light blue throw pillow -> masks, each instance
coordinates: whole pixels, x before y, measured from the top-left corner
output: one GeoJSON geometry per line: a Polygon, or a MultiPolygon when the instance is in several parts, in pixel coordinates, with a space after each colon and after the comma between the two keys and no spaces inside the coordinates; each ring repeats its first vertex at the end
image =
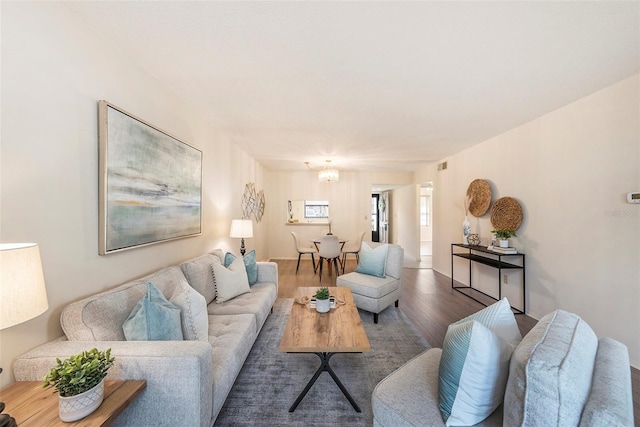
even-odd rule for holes
{"type": "Polygon", "coordinates": [[[381,245],[375,248],[371,248],[366,242],[362,242],[359,257],[358,265],[355,271],[359,273],[380,277],[385,277],[386,261],[388,249],[388,244],[381,245]]]}
{"type": "Polygon", "coordinates": [[[181,310],[176,306],[168,301],[159,289],[151,283],[147,283],[147,293],[135,306],[123,325],[124,334],[126,339],[130,341],[180,340],[183,340],[183,335],[180,316],[181,310]]]}
{"type": "Polygon", "coordinates": [[[487,418],[503,401],[509,370],[511,354],[521,339],[521,335],[507,299],[504,299],[474,314],[449,325],[443,345],[439,369],[439,408],[447,426],[464,426],[477,424],[487,418]]]}
{"type": "MultiPolygon", "coordinates": [[[[243,258],[247,275],[250,287],[251,286],[257,283],[258,273],[256,254],[255,250],[251,250],[250,252],[246,253],[243,258]]],[[[228,268],[231,264],[236,258],[234,254],[227,252],[224,259],[224,266],[228,268]]]]}

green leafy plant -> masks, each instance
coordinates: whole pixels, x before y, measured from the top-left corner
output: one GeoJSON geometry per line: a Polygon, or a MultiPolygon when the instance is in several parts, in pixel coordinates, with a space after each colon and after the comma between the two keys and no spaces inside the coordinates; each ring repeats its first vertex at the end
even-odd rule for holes
{"type": "Polygon", "coordinates": [[[61,397],[67,397],[74,396],[89,390],[100,383],[107,374],[108,369],[112,366],[115,359],[111,355],[111,348],[104,351],[100,351],[95,348],[94,349],[72,356],[62,361],[58,358],[56,359],[57,365],[44,377],[43,388],[54,387],[61,397]]]}
{"type": "Polygon", "coordinates": [[[317,300],[325,300],[329,298],[329,291],[328,287],[321,287],[316,291],[315,296],[317,300]]]}
{"type": "Polygon", "coordinates": [[[498,229],[496,230],[492,230],[492,231],[498,239],[502,239],[503,240],[507,239],[511,237],[517,237],[515,230],[507,229],[498,229]]]}

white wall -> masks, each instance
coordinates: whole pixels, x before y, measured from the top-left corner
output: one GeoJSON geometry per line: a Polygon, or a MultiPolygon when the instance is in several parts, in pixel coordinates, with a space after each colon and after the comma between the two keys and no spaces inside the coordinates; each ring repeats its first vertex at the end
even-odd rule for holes
{"type": "MultiPolygon", "coordinates": [[[[625,197],[627,192],[640,190],[640,84],[637,75],[448,158],[448,170],[437,172],[433,164],[416,173],[416,182],[434,181],[434,269],[450,276],[450,243],[461,241],[461,226],[464,216],[463,199],[470,182],[477,178],[487,179],[492,187],[494,201],[507,195],[516,198],[523,207],[524,220],[511,244],[526,254],[527,313],[536,319],[557,308],[578,313],[592,327],[598,336],[610,336],[628,345],[632,364],[640,368],[640,225],[640,205],[626,204],[625,197]]],[[[480,219],[470,218],[473,232],[478,232],[486,243],[493,228],[488,213],[480,219]]],[[[495,272],[488,280],[495,282],[495,272]]]]}
{"type": "MultiPolygon", "coordinates": [[[[239,242],[228,237],[231,218],[241,218],[240,201],[246,182],[256,182],[257,189],[263,189],[263,169],[244,152],[235,147],[224,134],[217,132],[181,99],[136,67],[132,60],[69,15],[61,3],[31,2],[2,3],[2,40],[0,182],[0,242],[39,242],[49,300],[49,310],[38,318],[0,332],[0,365],[3,369],[0,387],[12,381],[11,364],[17,355],[62,334],[59,324],[60,310],[70,302],[218,247],[238,252],[239,242]],[[98,175],[97,102],[105,99],[203,151],[203,180],[202,235],[98,257],[98,175]]],[[[260,259],[267,258],[264,222],[254,225],[255,238],[247,240],[248,249],[256,248],[260,259]]]]}
{"type": "Polygon", "coordinates": [[[371,178],[369,173],[341,171],[339,181],[332,183],[318,183],[317,172],[290,172],[265,170],[266,187],[265,192],[270,213],[267,220],[270,257],[274,259],[297,259],[297,253],[291,233],[292,230],[299,235],[303,243],[310,244],[309,239],[328,233],[328,225],[293,225],[287,224],[287,200],[328,200],[330,204],[330,213],[332,224],[332,233],[348,240],[355,240],[362,232],[366,232],[364,240],[371,241],[370,207],[371,203],[371,178]]]}

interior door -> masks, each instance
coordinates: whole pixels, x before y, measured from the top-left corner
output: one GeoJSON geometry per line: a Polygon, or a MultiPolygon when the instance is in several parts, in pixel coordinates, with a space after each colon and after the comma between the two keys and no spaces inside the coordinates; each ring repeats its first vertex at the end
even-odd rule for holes
{"type": "Polygon", "coordinates": [[[372,194],[371,199],[371,212],[372,234],[372,242],[380,242],[380,220],[378,204],[380,195],[378,194],[372,194]]]}

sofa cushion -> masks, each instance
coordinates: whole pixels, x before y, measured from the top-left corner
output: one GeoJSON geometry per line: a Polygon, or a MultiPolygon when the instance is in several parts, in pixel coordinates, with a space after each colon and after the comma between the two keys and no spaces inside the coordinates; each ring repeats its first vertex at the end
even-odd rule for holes
{"type": "Polygon", "coordinates": [[[180,316],[180,308],[169,302],[160,291],[152,283],[147,283],[147,292],[143,298],[138,302],[123,325],[123,329],[125,337],[128,341],[149,341],[172,340],[182,340],[183,338],[180,316]]]}
{"type": "Polygon", "coordinates": [[[104,292],[96,294],[76,302],[72,303],[65,307],[61,315],[61,325],[66,335],[69,340],[100,341],[124,341],[125,337],[122,326],[135,306],[146,293],[147,289],[146,283],[151,281],[165,296],[173,294],[180,283],[185,277],[180,268],[175,265],[155,272],[139,279],[134,280],[104,292]]]}
{"type": "Polygon", "coordinates": [[[505,396],[505,408],[504,415],[505,425],[579,425],[582,410],[590,391],[595,358],[598,345],[597,337],[591,329],[579,316],[560,310],[545,315],[523,339],[514,352],[510,365],[510,371],[505,396]]]}
{"type": "Polygon", "coordinates": [[[213,263],[213,275],[216,288],[216,303],[222,303],[232,299],[240,295],[251,291],[249,285],[246,270],[242,259],[236,259],[227,268],[223,265],[213,263]]]}
{"type": "Polygon", "coordinates": [[[362,241],[358,264],[355,271],[359,273],[380,277],[385,277],[386,260],[389,245],[385,244],[372,248],[365,242],[362,241]]]}
{"type": "Polygon", "coordinates": [[[221,264],[219,257],[212,254],[205,254],[183,263],[180,266],[189,284],[197,291],[204,296],[207,304],[211,303],[216,298],[216,291],[213,278],[212,270],[212,266],[214,263],[221,264]]]}
{"type": "Polygon", "coordinates": [[[208,341],[208,320],[207,305],[204,296],[191,287],[184,279],[169,300],[170,302],[180,308],[180,314],[183,337],[186,340],[193,340],[208,341]]]}
{"type": "Polygon", "coordinates": [[[251,292],[243,294],[223,303],[215,304],[209,304],[207,308],[209,314],[218,315],[226,315],[251,314],[255,320],[255,327],[258,332],[261,329],[277,297],[277,289],[274,283],[259,283],[251,287],[251,292]]]}
{"type": "MultiPolygon", "coordinates": [[[[251,250],[245,254],[242,258],[244,263],[248,278],[249,284],[251,286],[257,282],[258,278],[258,270],[255,250],[251,250]]],[[[232,262],[236,259],[235,255],[229,252],[225,253],[224,263],[225,267],[229,267],[232,262]]]]}
{"type": "Polygon", "coordinates": [[[521,336],[516,322],[507,299],[505,298],[480,311],[449,325],[443,346],[439,375],[439,407],[447,425],[457,426],[462,425],[473,425],[487,418],[503,401],[509,368],[510,357],[521,336]]]}

